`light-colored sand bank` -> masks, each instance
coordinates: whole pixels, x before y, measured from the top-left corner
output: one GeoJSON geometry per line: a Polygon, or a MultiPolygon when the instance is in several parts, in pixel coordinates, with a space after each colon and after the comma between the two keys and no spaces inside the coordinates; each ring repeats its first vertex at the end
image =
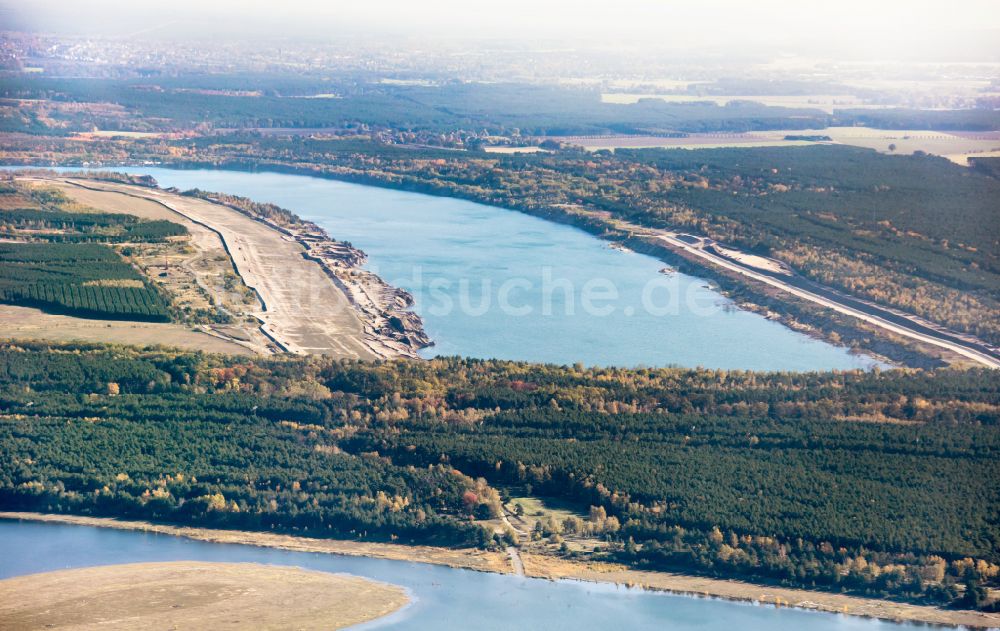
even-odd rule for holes
{"type": "Polygon", "coordinates": [[[150,629],[338,629],[379,618],[404,606],[409,601],[403,588],[356,577],[304,570],[298,568],[247,563],[217,563],[183,561],[102,566],[57,571],[0,580],[0,627],[12,631],[41,629],[139,631],[150,629]]]}
{"type": "Polygon", "coordinates": [[[555,579],[572,579],[596,582],[608,582],[679,594],[735,600],[845,614],[901,622],[918,622],[938,625],[963,626],[974,628],[1000,628],[1000,614],[990,614],[973,611],[947,609],[832,593],[762,585],[733,580],[725,580],[663,572],[633,570],[624,566],[602,563],[584,563],[564,560],[556,557],[533,554],[522,554],[521,559],[527,576],[555,579]]]}
{"type": "MultiPolygon", "coordinates": [[[[898,621],[979,628],[1000,628],[1000,615],[897,603],[888,601],[815,591],[773,587],[739,581],[724,580],[670,573],[631,570],[619,565],[570,561],[546,555],[520,554],[524,574],[530,577],[614,583],[676,593],[794,607],[898,621]]],[[[254,545],[297,551],[329,553],[427,563],[497,573],[516,573],[510,558],[505,552],[491,552],[474,549],[454,549],[307,538],[265,533],[168,526],[139,521],[128,521],[78,516],[15,512],[0,512],[0,519],[18,519],[153,532],[212,542],[254,545]]]]}

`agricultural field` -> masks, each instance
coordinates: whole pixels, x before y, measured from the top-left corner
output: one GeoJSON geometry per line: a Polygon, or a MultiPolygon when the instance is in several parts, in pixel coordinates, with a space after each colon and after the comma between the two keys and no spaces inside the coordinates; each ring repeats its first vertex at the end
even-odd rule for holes
{"type": "Polygon", "coordinates": [[[171,238],[187,236],[188,230],[183,226],[161,218],[146,220],[128,212],[106,212],[73,200],[57,187],[34,182],[29,185],[13,181],[0,184],[0,233],[19,240],[76,243],[140,243],[163,242],[171,238]]]}
{"type": "MultiPolygon", "coordinates": [[[[1000,137],[992,132],[953,133],[924,130],[887,130],[864,127],[831,127],[817,132],[828,135],[835,143],[874,149],[883,153],[910,154],[919,151],[934,155],[949,156],[991,151],[1000,149],[1000,137]]],[[[801,131],[787,133],[806,133],[801,131]]]]}
{"type": "Polygon", "coordinates": [[[551,139],[570,145],[578,146],[592,152],[604,150],[653,148],[674,149],[715,149],[735,147],[758,147],[803,146],[813,143],[806,141],[785,139],[785,133],[760,132],[746,133],[726,133],[695,133],[682,136],[626,135],[565,136],[551,139]]]}
{"type": "Polygon", "coordinates": [[[233,322],[229,312],[257,303],[236,273],[219,237],[208,229],[150,201],[102,193],[55,180],[18,178],[0,183],[0,245],[10,250],[6,256],[21,260],[28,250],[65,254],[66,261],[10,260],[0,272],[5,282],[0,307],[0,329],[10,338],[124,343],[143,346],[160,344],[196,350],[241,354],[253,352],[255,323],[233,322]],[[98,260],[78,267],[72,256],[98,256],[98,260]]]}
{"type": "Polygon", "coordinates": [[[248,341],[240,326],[233,315],[256,305],[255,297],[236,273],[219,237],[212,231],[158,204],[132,197],[91,190],[85,186],[64,181],[27,178],[19,178],[6,183],[0,193],[0,234],[20,242],[75,243],[106,243],[140,274],[145,283],[170,302],[172,317],[187,324],[208,325],[226,328],[222,336],[248,341]]]}
{"type": "Polygon", "coordinates": [[[125,259],[143,247],[170,243],[189,234],[184,226],[163,219],[145,220],[132,214],[107,212],[73,201],[57,188],[10,180],[0,185],[0,233],[5,239],[0,245],[0,301],[11,305],[40,308],[51,313],[90,318],[120,319],[155,322],[170,321],[169,299],[125,259]],[[120,247],[117,252],[110,244],[120,247]]]}

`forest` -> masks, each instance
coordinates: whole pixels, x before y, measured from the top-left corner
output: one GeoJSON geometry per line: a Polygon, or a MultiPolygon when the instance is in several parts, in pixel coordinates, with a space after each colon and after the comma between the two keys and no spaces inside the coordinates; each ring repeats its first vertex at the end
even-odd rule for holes
{"type": "MultiPolygon", "coordinates": [[[[165,241],[169,238],[185,236],[189,233],[184,226],[165,220],[146,220],[130,214],[102,212],[73,202],[59,190],[51,187],[25,185],[13,179],[0,184],[0,234],[24,241],[39,241],[63,243],[152,243],[165,241]]],[[[134,178],[118,174],[96,173],[87,177],[145,185],[156,184],[149,178],[134,178]]]]}
{"type": "Polygon", "coordinates": [[[56,211],[21,209],[0,212],[0,229],[30,230],[32,239],[53,242],[92,242],[113,243],[136,242],[158,242],[170,237],[182,236],[188,233],[183,226],[166,220],[153,220],[143,221],[132,215],[109,213],[68,213],[56,211]]]}
{"type": "Polygon", "coordinates": [[[32,186],[10,180],[0,185],[0,233],[6,242],[0,244],[0,302],[82,317],[166,322],[171,319],[170,300],[119,253],[129,254],[136,244],[164,242],[171,238],[189,234],[183,226],[166,220],[143,220],[133,215],[101,212],[74,203],[57,189],[32,186]],[[121,252],[111,249],[110,244],[121,245],[121,252]]]}
{"type": "Polygon", "coordinates": [[[0,243],[0,302],[82,317],[166,322],[170,320],[169,305],[162,295],[114,251],[105,245],[57,243],[0,243]]]}
{"type": "Polygon", "coordinates": [[[0,347],[0,508],[120,516],[189,524],[443,545],[502,545],[508,536],[486,530],[476,521],[497,513],[494,498],[515,486],[541,497],[556,497],[616,520],[590,558],[620,561],[641,568],[667,569],[927,602],[988,606],[963,600],[996,583],[1000,560],[1000,489],[1000,385],[989,370],[808,373],[761,373],[688,369],[604,369],[451,358],[419,362],[367,363],[316,357],[253,359],[100,346],[9,342],[0,347]]]}
{"type": "Polygon", "coordinates": [[[661,134],[751,131],[773,129],[821,129],[828,126],[868,125],[891,129],[938,129],[993,130],[1000,128],[1000,116],[992,109],[923,111],[902,108],[877,110],[839,110],[831,114],[819,109],[765,106],[749,97],[721,106],[711,102],[669,103],[653,98],[626,105],[602,102],[600,89],[503,82],[444,82],[438,85],[395,85],[351,73],[318,78],[263,73],[234,75],[188,73],[176,76],[124,79],[8,77],[0,88],[0,99],[9,99],[0,119],[0,131],[64,135],[96,128],[121,131],[172,132],[207,126],[218,129],[281,128],[376,129],[447,134],[457,131],[544,136],[604,134],[661,134]],[[303,98],[317,94],[334,94],[336,98],[303,98]],[[44,107],[22,100],[48,100],[44,107]]]}

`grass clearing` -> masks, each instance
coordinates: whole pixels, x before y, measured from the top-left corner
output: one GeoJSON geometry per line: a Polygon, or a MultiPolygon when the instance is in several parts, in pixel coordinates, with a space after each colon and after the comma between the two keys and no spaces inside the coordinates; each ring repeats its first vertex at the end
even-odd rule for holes
{"type": "Polygon", "coordinates": [[[554,498],[542,498],[524,495],[518,495],[510,498],[506,505],[511,511],[516,511],[516,506],[520,505],[523,510],[521,519],[531,525],[537,520],[545,520],[552,518],[559,522],[572,517],[587,518],[587,512],[583,509],[568,502],[554,498]]]}

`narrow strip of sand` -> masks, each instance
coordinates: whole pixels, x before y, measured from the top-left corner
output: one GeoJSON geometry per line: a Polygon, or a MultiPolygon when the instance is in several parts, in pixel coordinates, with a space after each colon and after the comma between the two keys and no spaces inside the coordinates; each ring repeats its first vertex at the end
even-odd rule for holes
{"type": "MultiPolygon", "coordinates": [[[[732,580],[726,580],[672,573],[634,570],[619,565],[581,562],[534,554],[520,554],[524,572],[527,577],[613,583],[673,593],[800,608],[901,622],[918,622],[939,625],[979,628],[1000,628],[1000,615],[966,610],[953,610],[817,591],[777,587],[732,580]]],[[[141,521],[125,521],[107,518],[20,512],[0,512],[0,519],[27,520],[151,532],[211,542],[263,546],[295,551],[327,553],[426,563],[479,571],[512,574],[516,571],[507,553],[470,549],[459,549],[308,538],[268,533],[171,526],[141,521]]]]}

